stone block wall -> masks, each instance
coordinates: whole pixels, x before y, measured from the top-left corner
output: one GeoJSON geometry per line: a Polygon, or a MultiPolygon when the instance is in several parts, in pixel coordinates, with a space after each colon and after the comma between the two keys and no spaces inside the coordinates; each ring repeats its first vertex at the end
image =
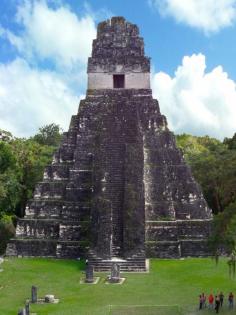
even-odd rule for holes
{"type": "MultiPolygon", "coordinates": [[[[92,73],[88,73],[88,89],[113,89],[113,74],[119,74],[119,73],[123,74],[123,72],[120,72],[114,71],[110,73],[102,73],[104,72],[98,73],[99,72],[92,73]]],[[[150,73],[141,73],[133,72],[127,73],[126,71],[125,76],[125,83],[124,88],[127,89],[150,89],[150,73]]]]}
{"type": "Polygon", "coordinates": [[[165,221],[146,221],[146,252],[148,257],[169,258],[177,258],[190,256],[193,257],[204,257],[210,255],[208,244],[208,239],[211,232],[211,228],[212,220],[197,220],[187,220],[165,221]]]}

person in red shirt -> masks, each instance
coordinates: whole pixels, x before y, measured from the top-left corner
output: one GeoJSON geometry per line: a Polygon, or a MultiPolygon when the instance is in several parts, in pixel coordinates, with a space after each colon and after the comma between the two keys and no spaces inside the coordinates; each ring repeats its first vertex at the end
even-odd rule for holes
{"type": "Polygon", "coordinates": [[[213,310],[214,304],[214,297],[212,293],[208,296],[209,309],[210,308],[212,308],[213,310]]]}

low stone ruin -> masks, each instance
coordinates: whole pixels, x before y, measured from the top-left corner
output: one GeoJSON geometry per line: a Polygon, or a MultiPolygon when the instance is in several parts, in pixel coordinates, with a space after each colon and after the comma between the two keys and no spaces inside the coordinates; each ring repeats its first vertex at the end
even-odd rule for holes
{"type": "Polygon", "coordinates": [[[89,265],[86,265],[85,275],[86,275],[85,279],[85,283],[94,283],[94,267],[92,265],[88,264],[89,265]]]}
{"type": "Polygon", "coordinates": [[[30,315],[30,305],[31,304],[27,303],[25,305],[25,311],[26,315],[30,315]]]}
{"type": "Polygon", "coordinates": [[[56,300],[55,297],[55,296],[50,294],[46,294],[48,295],[45,295],[44,302],[47,303],[54,303],[52,304],[56,303],[57,298],[56,300]]]}
{"type": "Polygon", "coordinates": [[[117,263],[113,263],[111,269],[111,274],[108,278],[108,282],[111,283],[119,283],[121,279],[120,278],[120,267],[117,263]]]}
{"type": "Polygon", "coordinates": [[[37,287],[36,286],[32,286],[31,289],[31,303],[37,303],[38,299],[37,291],[38,291],[37,287]]]}
{"type": "Polygon", "coordinates": [[[27,300],[27,304],[29,302],[34,304],[36,303],[40,304],[47,303],[51,303],[55,304],[59,302],[59,299],[56,299],[54,295],[50,294],[45,295],[45,297],[43,298],[38,298],[38,288],[36,286],[32,286],[31,289],[31,300],[27,300]]]}
{"type": "Polygon", "coordinates": [[[26,303],[24,308],[19,310],[18,313],[18,315],[30,315],[30,305],[28,302],[26,303]]]}

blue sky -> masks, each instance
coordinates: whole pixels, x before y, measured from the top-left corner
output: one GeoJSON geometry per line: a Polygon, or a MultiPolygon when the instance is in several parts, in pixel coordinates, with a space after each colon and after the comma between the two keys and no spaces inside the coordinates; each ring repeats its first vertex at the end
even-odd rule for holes
{"type": "Polygon", "coordinates": [[[109,0],[93,0],[87,1],[71,0],[0,0],[0,129],[10,130],[15,136],[28,136],[34,134],[40,126],[53,122],[59,123],[66,131],[68,127],[71,115],[76,113],[80,99],[84,97],[86,90],[86,62],[91,50],[92,39],[96,37],[96,27],[97,23],[114,15],[122,15],[129,21],[138,25],[145,42],[145,51],[152,61],[152,79],[153,95],[159,100],[161,112],[167,116],[170,129],[177,133],[185,132],[197,135],[209,135],[221,139],[232,136],[236,130],[236,40],[236,0],[109,0]]]}

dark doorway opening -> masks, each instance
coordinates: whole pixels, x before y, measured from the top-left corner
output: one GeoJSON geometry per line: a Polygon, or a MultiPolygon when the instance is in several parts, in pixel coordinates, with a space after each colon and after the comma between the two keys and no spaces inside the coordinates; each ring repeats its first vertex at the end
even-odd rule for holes
{"type": "Polygon", "coordinates": [[[113,87],[116,88],[124,88],[125,86],[125,76],[123,75],[113,75],[113,87]]]}

